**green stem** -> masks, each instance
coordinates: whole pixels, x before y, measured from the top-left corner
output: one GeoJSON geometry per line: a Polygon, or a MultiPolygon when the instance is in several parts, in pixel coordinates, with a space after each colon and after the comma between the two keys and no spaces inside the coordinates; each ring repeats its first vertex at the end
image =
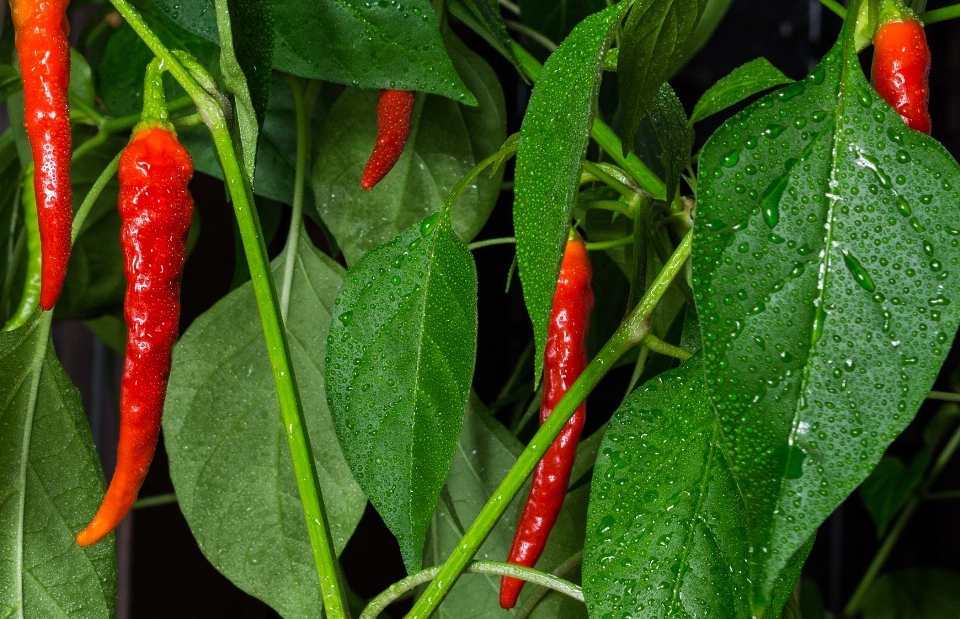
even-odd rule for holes
{"type": "Polygon", "coordinates": [[[846,10],[844,7],[834,0],[819,0],[822,5],[837,15],[842,19],[846,20],[846,10]]]}
{"type": "Polygon", "coordinates": [[[589,182],[595,179],[605,184],[619,193],[628,200],[633,200],[637,192],[622,181],[609,173],[605,166],[589,161],[584,161],[583,166],[583,172],[580,183],[589,182]]]}
{"type": "Polygon", "coordinates": [[[653,352],[676,358],[682,361],[688,360],[693,355],[682,348],[675,346],[663,341],[649,332],[643,340],[642,344],[653,352]]]}
{"type": "Polygon", "coordinates": [[[936,479],[952,458],[960,444],[960,427],[958,427],[942,451],[922,484],[916,489],[900,514],[895,524],[888,533],[883,543],[843,612],[843,617],[853,617],[857,615],[865,597],[906,527],[910,519],[936,479]]]}
{"type": "Polygon", "coordinates": [[[75,242],[80,232],[86,218],[105,187],[116,173],[118,169],[121,153],[118,153],[104,169],[93,184],[87,193],[81,205],[74,216],[72,231],[72,242],[75,242]]]}
{"type": "Polygon", "coordinates": [[[82,158],[83,156],[104,144],[111,135],[101,129],[97,134],[91,137],[76,148],[71,156],[71,162],[75,162],[82,158]]]}
{"type": "Polygon", "coordinates": [[[957,18],[960,17],[960,4],[955,4],[950,6],[925,12],[919,16],[921,22],[925,25],[957,18]]]}
{"type": "MultiPolygon", "coordinates": [[[[594,117],[591,133],[591,137],[611,158],[615,163],[628,172],[631,176],[641,187],[655,198],[662,201],[666,200],[666,188],[664,182],[654,173],[631,151],[627,156],[623,155],[622,143],[611,128],[599,118],[594,117]]],[[[512,40],[511,47],[520,63],[524,75],[534,83],[538,77],[542,66],[537,59],[516,42],[512,40]]]]}
{"type": "Polygon", "coordinates": [[[637,360],[627,389],[622,399],[621,404],[630,396],[639,380],[645,368],[650,352],[649,348],[644,347],[639,351],[637,360]]]}
{"type": "Polygon", "coordinates": [[[629,245],[633,244],[633,236],[628,236],[608,241],[598,242],[593,242],[585,243],[586,248],[591,251],[601,251],[629,245]]]}
{"type": "Polygon", "coordinates": [[[623,354],[641,342],[649,332],[649,318],[673,280],[681,271],[690,254],[692,233],[686,236],[635,309],[566,393],[547,420],[540,428],[469,528],[438,574],[427,587],[408,615],[406,619],[425,619],[430,616],[448,593],[543,456],[578,407],[623,354]]]}
{"type": "MultiPolygon", "coordinates": [[[[141,114],[138,113],[105,120],[100,130],[107,133],[114,133],[131,128],[137,124],[141,118],[141,114]]],[[[166,103],[168,113],[174,113],[193,106],[193,101],[189,96],[185,96],[166,103]]]]}
{"type": "Polygon", "coordinates": [[[486,247],[500,245],[513,244],[517,243],[515,237],[501,237],[470,243],[467,248],[471,251],[486,247]]]}
{"type": "Polygon", "coordinates": [[[177,498],[175,493],[167,493],[148,497],[142,498],[135,501],[131,509],[139,509],[177,503],[177,498]]]}
{"type": "Polygon", "coordinates": [[[157,57],[163,60],[168,71],[192,99],[199,113],[210,130],[233,204],[250,273],[278,397],[283,424],[288,441],[307,528],[318,573],[325,612],[328,619],[346,619],[350,617],[317,474],[304,419],[302,404],[293,369],[291,355],[281,317],[277,293],[249,180],[241,167],[224,111],[212,94],[208,93],[174,53],[167,49],[127,0],[111,0],[112,4],[157,57]]]}
{"type": "MultiPolygon", "coordinates": [[[[582,590],[579,586],[553,575],[508,563],[485,561],[475,561],[463,570],[468,573],[513,577],[557,591],[580,602],[584,601],[582,590]]],[[[375,619],[392,603],[414,588],[435,578],[441,570],[441,566],[434,566],[409,576],[391,586],[371,601],[360,616],[360,619],[375,619]]]]}
{"type": "MultiPolygon", "coordinates": [[[[517,612],[515,619],[527,619],[534,611],[538,605],[549,592],[549,588],[539,586],[529,595],[524,604],[517,612]]],[[[581,550],[573,555],[554,570],[552,575],[563,578],[577,567],[582,564],[583,558],[583,551],[581,550]]]]}
{"type": "Polygon", "coordinates": [[[293,76],[286,76],[286,80],[292,92],[295,110],[297,138],[296,160],[293,201],[290,228],[286,245],[286,252],[280,304],[282,318],[286,322],[288,314],[293,275],[302,224],[305,179],[308,155],[310,115],[319,89],[319,82],[312,82],[305,91],[303,79],[293,76]]]}
{"type": "Polygon", "coordinates": [[[550,39],[538,31],[522,23],[509,19],[505,19],[504,22],[508,30],[516,32],[524,36],[537,43],[549,53],[553,53],[559,46],[550,39]]]}
{"type": "Polygon", "coordinates": [[[952,491],[947,491],[934,493],[930,493],[926,495],[925,499],[932,500],[937,500],[956,499],[960,498],[960,490],[954,490],[952,491]]]}
{"type": "Polygon", "coordinates": [[[945,392],[939,391],[932,391],[927,394],[927,399],[932,400],[944,401],[949,402],[955,402],[960,403],[960,394],[956,393],[945,392]]]}
{"type": "Polygon", "coordinates": [[[92,107],[73,93],[73,91],[68,91],[68,97],[71,107],[80,110],[83,114],[87,116],[94,126],[100,127],[105,121],[105,117],[92,107]]]}
{"type": "Polygon", "coordinates": [[[616,212],[629,218],[633,219],[635,215],[628,204],[622,201],[606,200],[595,200],[597,201],[578,202],[578,206],[587,209],[604,210],[616,212]]]}

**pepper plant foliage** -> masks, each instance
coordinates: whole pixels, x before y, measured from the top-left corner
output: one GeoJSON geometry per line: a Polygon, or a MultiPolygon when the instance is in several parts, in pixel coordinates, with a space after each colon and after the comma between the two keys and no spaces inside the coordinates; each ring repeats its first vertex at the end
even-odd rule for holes
{"type": "MultiPolygon", "coordinates": [[[[157,55],[170,70],[166,88],[173,123],[200,172],[222,179],[237,213],[237,265],[230,290],[187,327],[176,347],[162,425],[176,500],[202,552],[222,575],[287,618],[375,616],[394,599],[415,596],[408,617],[719,617],[735,619],[818,616],[796,585],[821,523],[858,487],[880,533],[910,514],[960,442],[954,409],[946,409],[927,430],[927,448],[909,465],[883,454],[917,414],[951,348],[960,319],[960,166],[937,140],[910,130],[872,88],[860,62],[881,0],[853,0],[835,45],[807,76],[788,77],[762,57],[736,69],[692,102],[681,102],[667,82],[717,28],[730,0],[644,0],[552,2],[484,0],[317,0],[110,0],[81,29],[69,83],[75,139],[72,178],[79,231],[58,307],[0,335],[0,617],[112,617],[118,584],[114,538],[80,549],[73,538],[97,510],[105,484],[80,396],[57,359],[50,334],[54,319],[81,319],[115,351],[124,347],[123,270],[111,164],[138,118],[145,66],[157,55]],[[577,407],[611,369],[625,363],[634,369],[627,396],[607,424],[580,443],[566,500],[536,572],[504,565],[532,470],[577,407]],[[547,330],[562,253],[571,224],[586,240],[594,262],[596,357],[539,431],[535,423],[547,330]],[[499,398],[485,404],[471,386],[491,368],[475,367],[478,344],[478,269],[488,244],[513,244],[532,343],[499,398]],[[395,536],[409,577],[369,601],[351,593],[337,563],[369,501],[395,536]],[[376,138],[377,90],[417,90],[409,140],[397,165],[373,191],[360,189],[360,173],[376,138]],[[517,134],[509,135],[503,82],[509,78],[534,85],[517,134]],[[515,610],[501,611],[495,594],[501,574],[530,579],[515,610]],[[515,238],[475,240],[495,209],[512,209],[515,238]],[[695,151],[697,123],[725,112],[729,118],[695,151]],[[497,53],[504,59],[499,75],[488,62],[497,53]],[[606,86],[620,98],[600,104],[606,86]]],[[[11,121],[0,142],[0,319],[9,319],[21,302],[29,243],[19,200],[30,158],[9,20],[0,39],[0,84],[11,121]]],[[[957,606],[955,574],[919,570],[866,578],[845,611],[849,616],[919,618],[957,606]]]]}

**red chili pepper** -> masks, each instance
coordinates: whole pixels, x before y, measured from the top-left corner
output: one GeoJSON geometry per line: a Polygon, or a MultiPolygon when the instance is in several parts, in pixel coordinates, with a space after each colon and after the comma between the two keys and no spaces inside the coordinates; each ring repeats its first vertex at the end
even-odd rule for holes
{"type": "MultiPolygon", "coordinates": [[[[544,390],[540,413],[542,425],[587,365],[586,338],[594,299],[590,284],[592,270],[586,248],[579,236],[571,235],[566,247],[555,293],[544,356],[544,390]]],[[[550,447],[535,470],[529,495],[518,524],[508,562],[522,566],[533,567],[541,555],[565,499],[571,471],[575,459],[578,439],[585,421],[585,403],[579,407],[550,447]]],[[[523,580],[503,576],[500,591],[500,606],[506,610],[514,607],[524,584],[523,580]]]]}
{"type": "Polygon", "coordinates": [[[171,363],[171,351],[177,336],[180,310],[180,282],[185,259],[186,242],[192,214],[193,201],[187,187],[194,171],[191,159],[172,131],[161,124],[148,124],[135,132],[121,156],[119,167],[119,209],[122,222],[121,237],[127,286],[124,308],[128,331],[125,365],[121,388],[121,425],[116,469],[100,509],[88,527],[77,536],[78,545],[85,546],[98,542],[119,524],[132,506],[151,463],[156,446],[171,363]]]}
{"type": "Polygon", "coordinates": [[[872,70],[874,87],[884,100],[893,106],[911,129],[927,134],[931,131],[931,118],[928,110],[929,96],[929,74],[931,62],[931,55],[922,25],[904,12],[901,19],[888,21],[880,26],[874,38],[875,47],[872,70]]]}
{"type": "Polygon", "coordinates": [[[45,310],[52,309],[62,289],[66,274],[71,249],[72,203],[70,176],[70,166],[72,145],[67,93],[69,84],[70,52],[68,39],[69,25],[65,13],[69,0],[11,0],[12,17],[23,85],[26,130],[31,146],[36,171],[34,179],[42,253],[40,307],[45,310]]]}
{"type": "Polygon", "coordinates": [[[364,189],[370,190],[388,174],[400,158],[409,135],[411,119],[416,93],[412,91],[383,89],[378,104],[378,132],[376,145],[363,171],[360,183],[364,189]]]}

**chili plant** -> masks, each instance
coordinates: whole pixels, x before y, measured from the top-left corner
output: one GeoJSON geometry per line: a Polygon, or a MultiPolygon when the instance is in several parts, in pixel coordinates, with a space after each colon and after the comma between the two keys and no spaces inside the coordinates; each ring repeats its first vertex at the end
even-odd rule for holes
{"type": "Polygon", "coordinates": [[[552,5],[526,0],[244,1],[111,0],[81,12],[39,0],[16,0],[0,41],[0,83],[11,123],[0,136],[0,488],[0,615],[7,617],[108,617],[114,614],[118,578],[114,526],[133,502],[153,453],[160,411],[174,497],[142,497],[133,509],[175,500],[205,558],[225,577],[287,618],[378,616],[389,607],[410,617],[825,617],[801,574],[821,524],[858,488],[884,542],[843,612],[846,617],[947,617],[957,609],[957,575],[932,569],[882,574],[893,546],[960,444],[957,408],[945,407],[926,428],[927,446],[909,466],[885,453],[929,398],[960,402],[960,394],[931,391],[960,326],[960,166],[930,133],[927,25],[960,16],[960,4],[929,9],[923,0],[820,0],[836,17],[837,41],[806,76],[788,77],[762,57],[737,68],[690,102],[681,102],[669,81],[715,32],[731,0],[585,0],[552,5]],[[103,502],[106,483],[80,395],[57,358],[51,336],[54,319],[82,319],[111,348],[128,354],[119,450],[122,461],[101,521],[76,540],[103,502]],[[185,328],[167,359],[179,312],[179,268],[201,225],[188,232],[190,171],[221,179],[236,218],[237,262],[229,289],[185,328]],[[474,386],[498,368],[478,367],[478,263],[493,245],[510,246],[526,312],[532,327],[529,344],[497,397],[483,402],[474,386]],[[368,600],[353,593],[338,560],[369,504],[394,536],[408,576],[368,600]],[[577,444],[587,400],[617,368],[625,378],[622,404],[577,444]],[[517,133],[510,134],[503,84],[521,80],[533,87],[517,133]],[[512,209],[513,237],[490,237],[482,232],[495,209],[512,209]],[[568,238],[579,266],[560,272],[568,238]],[[64,206],[75,196],[69,251],[64,206]],[[73,22],[76,45],[66,60],[64,38],[73,22]],[[134,358],[155,346],[157,359],[137,367],[134,358]],[[169,161],[144,140],[161,136],[169,161]],[[876,38],[872,76],[863,68],[876,38]],[[726,116],[711,135],[701,127],[726,116]]]}

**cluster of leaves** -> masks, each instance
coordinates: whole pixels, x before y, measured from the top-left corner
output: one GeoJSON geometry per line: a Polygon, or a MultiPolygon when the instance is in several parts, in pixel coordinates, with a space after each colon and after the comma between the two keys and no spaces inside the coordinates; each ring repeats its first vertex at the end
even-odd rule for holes
{"type": "MultiPolygon", "coordinates": [[[[938,142],[911,131],[873,91],[859,66],[852,16],[834,47],[808,77],[794,83],[762,58],[741,67],[706,91],[689,116],[666,81],[706,41],[730,0],[645,0],[571,3],[520,2],[521,27],[563,41],[543,64],[511,39],[496,1],[450,0],[440,20],[427,0],[227,2],[141,1],[137,9],[165,46],[189,51],[233,97],[234,126],[265,231],[276,232],[284,203],[294,205],[323,227],[335,255],[320,253],[295,224],[271,271],[282,287],[281,310],[333,548],[343,550],[369,499],[396,537],[410,573],[463,552],[494,561],[506,558],[519,506],[524,446],[471,391],[477,343],[477,273],[468,244],[483,227],[501,192],[504,161],[516,154],[514,217],[519,277],[534,333],[534,383],[539,373],[563,242],[574,219],[598,260],[597,290],[625,289],[628,295],[598,294],[599,332],[613,334],[624,309],[643,324],[644,337],[614,352],[635,365],[630,393],[604,430],[582,441],[563,512],[538,569],[582,582],[584,604],[528,586],[515,617],[716,616],[728,617],[823,616],[815,595],[791,596],[820,523],[872,473],[861,491],[881,533],[921,498],[958,441],[932,457],[957,415],[949,408],[931,428],[928,449],[910,464],[882,456],[925,400],[960,323],[960,306],[950,293],[960,285],[960,167],[938,142]],[[407,150],[391,174],[370,193],[359,188],[360,171],[374,141],[377,88],[419,91],[407,150]],[[504,95],[496,74],[450,27],[451,20],[477,33],[535,85],[519,136],[507,137],[504,95]],[[693,153],[695,124],[776,86],[723,124],[698,154],[693,153]],[[620,101],[613,130],[597,110],[601,83],[616,70],[620,101]],[[304,97],[302,78],[346,85],[304,97]],[[490,496],[503,504],[500,519],[484,519],[490,496]],[[692,238],[691,269],[669,269],[684,262],[692,238]],[[296,172],[309,159],[309,181],[296,172]]],[[[204,555],[222,574],[290,619],[323,613],[313,546],[284,425],[254,286],[239,266],[233,290],[192,324],[176,346],[163,426],[178,503],[204,555]]],[[[117,585],[112,543],[81,550],[72,539],[98,505],[104,483],[80,400],[52,351],[49,319],[0,335],[0,530],[0,609],[15,616],[110,616],[117,585]]],[[[72,56],[71,96],[77,129],[73,184],[79,201],[120,148],[140,109],[142,75],[154,52],[104,3],[72,56]]],[[[124,339],[115,182],[99,195],[78,239],[56,318],[80,318],[118,350],[124,339]]],[[[0,41],[0,73],[12,125],[0,138],[0,315],[12,311],[24,272],[18,190],[29,157],[9,27],[0,41]]],[[[925,617],[954,603],[954,574],[907,572],[878,579],[860,604],[866,618],[877,619],[915,599],[925,617]]],[[[440,617],[485,617],[496,613],[496,577],[487,574],[441,585],[440,617]]],[[[192,102],[171,82],[168,97],[197,170],[230,182],[209,132],[192,119],[192,102]]]]}

